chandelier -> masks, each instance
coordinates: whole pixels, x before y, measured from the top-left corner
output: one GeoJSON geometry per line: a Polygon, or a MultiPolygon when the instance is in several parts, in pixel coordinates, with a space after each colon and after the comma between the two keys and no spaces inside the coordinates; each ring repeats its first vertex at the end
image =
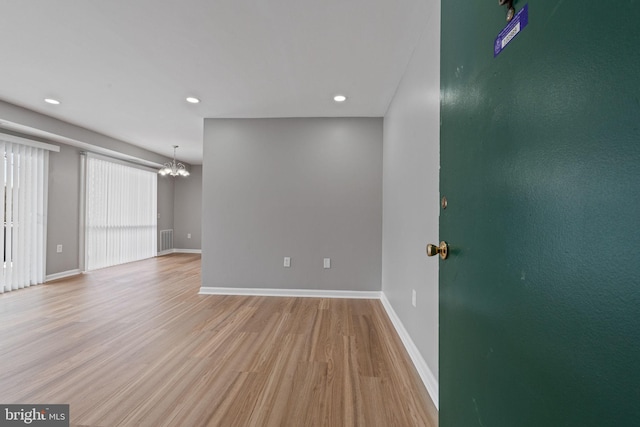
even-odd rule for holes
{"type": "Polygon", "coordinates": [[[185,168],[184,164],[177,162],[175,157],[176,149],[178,146],[174,144],[174,154],[172,162],[168,162],[163,165],[163,167],[157,172],[161,175],[170,175],[174,177],[177,176],[189,176],[189,172],[185,168]]]}

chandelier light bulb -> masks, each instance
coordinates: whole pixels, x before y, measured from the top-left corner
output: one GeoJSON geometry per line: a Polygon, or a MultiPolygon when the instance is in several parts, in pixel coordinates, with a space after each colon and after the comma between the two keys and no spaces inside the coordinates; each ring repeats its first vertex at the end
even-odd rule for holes
{"type": "Polygon", "coordinates": [[[174,145],[174,154],[172,162],[168,162],[164,164],[162,168],[157,172],[163,176],[169,175],[174,177],[177,176],[181,176],[185,177],[190,175],[185,166],[181,163],[176,161],[176,149],[179,147],[176,145],[174,145]]]}

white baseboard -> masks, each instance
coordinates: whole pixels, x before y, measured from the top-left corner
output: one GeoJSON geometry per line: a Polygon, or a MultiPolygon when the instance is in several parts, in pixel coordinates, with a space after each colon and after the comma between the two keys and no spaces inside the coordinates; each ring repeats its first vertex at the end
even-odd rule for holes
{"type": "Polygon", "coordinates": [[[73,269],[75,270],[71,270],[52,274],[46,276],[45,279],[45,283],[51,281],[60,279],[77,275],[81,274],[81,271],[78,269],[73,269]]]}
{"type": "Polygon", "coordinates": [[[439,384],[426,362],[399,318],[393,309],[385,294],[382,291],[380,299],[386,311],[403,343],[427,390],[435,406],[439,409],[439,384]]]}
{"type": "Polygon", "coordinates": [[[199,249],[174,249],[175,253],[182,253],[197,254],[201,254],[203,250],[199,249]]]}
{"type": "Polygon", "coordinates": [[[381,294],[379,291],[352,291],[330,290],[285,289],[259,288],[236,288],[214,287],[203,287],[200,288],[199,294],[204,295],[236,295],[259,296],[301,297],[339,298],[370,299],[379,299],[381,294]]]}
{"type": "Polygon", "coordinates": [[[174,248],[168,250],[162,251],[157,253],[157,256],[163,256],[175,253],[183,253],[200,254],[202,253],[201,249],[180,249],[174,248]]]}

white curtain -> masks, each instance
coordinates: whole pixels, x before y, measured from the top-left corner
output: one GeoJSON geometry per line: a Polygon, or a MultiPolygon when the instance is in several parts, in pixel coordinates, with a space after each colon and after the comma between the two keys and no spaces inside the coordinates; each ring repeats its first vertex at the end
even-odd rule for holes
{"type": "Polygon", "coordinates": [[[91,270],[157,256],[157,173],[88,156],[86,160],[85,203],[85,270],[91,270]]]}
{"type": "Polygon", "coordinates": [[[3,262],[3,268],[0,274],[0,293],[44,283],[45,277],[47,191],[48,151],[44,149],[0,140],[0,151],[5,159],[0,163],[0,174],[3,178],[3,184],[0,189],[0,199],[4,201],[4,209],[0,209],[0,219],[4,225],[3,240],[0,250],[3,262]]]}

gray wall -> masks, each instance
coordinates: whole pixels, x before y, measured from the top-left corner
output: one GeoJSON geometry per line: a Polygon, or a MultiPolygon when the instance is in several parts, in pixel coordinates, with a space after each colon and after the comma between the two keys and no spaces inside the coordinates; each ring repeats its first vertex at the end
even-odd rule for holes
{"type": "MultiPolygon", "coordinates": [[[[46,274],[50,275],[79,269],[79,211],[80,189],[80,152],[87,150],[41,137],[34,137],[2,128],[3,132],[54,144],[60,147],[60,153],[51,152],[49,161],[48,216],[46,274]],[[63,253],[57,253],[55,247],[59,244],[63,244],[63,253]]],[[[0,119],[31,128],[51,133],[58,137],[70,139],[152,162],[162,163],[171,160],[160,155],[92,131],[0,100],[0,119]]],[[[159,179],[158,186],[158,229],[181,227],[174,221],[174,186],[173,179],[159,179]]],[[[197,177],[194,181],[194,190],[181,188],[188,195],[186,203],[200,206],[201,201],[200,184],[197,177]]],[[[187,166],[191,171],[194,167],[187,166]]],[[[195,167],[198,172],[201,167],[195,167]]]]}
{"type": "MultiPolygon", "coordinates": [[[[159,216],[157,220],[158,240],[158,252],[160,249],[160,231],[163,230],[173,229],[175,225],[174,208],[175,186],[175,178],[170,176],[158,176],[158,190],[157,207],[159,216]]],[[[175,233],[174,235],[174,244],[175,242],[175,233]]]]}
{"type": "Polygon", "coordinates": [[[79,259],[79,205],[80,183],[80,150],[74,147],[61,144],[54,144],[60,146],[60,153],[50,152],[49,161],[47,247],[46,274],[58,273],[78,269],[79,259]],[[59,244],[63,244],[63,253],[57,253],[55,247],[59,244]]]}
{"type": "Polygon", "coordinates": [[[174,226],[174,247],[178,249],[201,250],[201,241],[202,193],[202,166],[191,166],[189,169],[190,175],[185,178],[178,177],[174,179],[175,185],[175,196],[173,200],[174,226]],[[191,237],[187,237],[190,233],[191,237]]]}
{"type": "Polygon", "coordinates": [[[290,118],[286,119],[205,119],[204,133],[202,247],[203,253],[202,278],[204,287],[233,287],[373,291],[381,289],[382,175],[382,118],[290,118]],[[331,258],[331,269],[322,269],[323,257],[331,258]],[[292,258],[290,268],[282,268],[285,255],[292,258]]]}
{"type": "Polygon", "coordinates": [[[403,78],[384,120],[384,162],[383,183],[384,199],[383,218],[382,289],[435,377],[438,379],[438,258],[426,259],[425,247],[428,242],[438,242],[439,200],[439,73],[440,2],[431,2],[429,17],[425,17],[425,31],[403,78]],[[412,289],[417,291],[417,308],[411,305],[412,289]]]}

